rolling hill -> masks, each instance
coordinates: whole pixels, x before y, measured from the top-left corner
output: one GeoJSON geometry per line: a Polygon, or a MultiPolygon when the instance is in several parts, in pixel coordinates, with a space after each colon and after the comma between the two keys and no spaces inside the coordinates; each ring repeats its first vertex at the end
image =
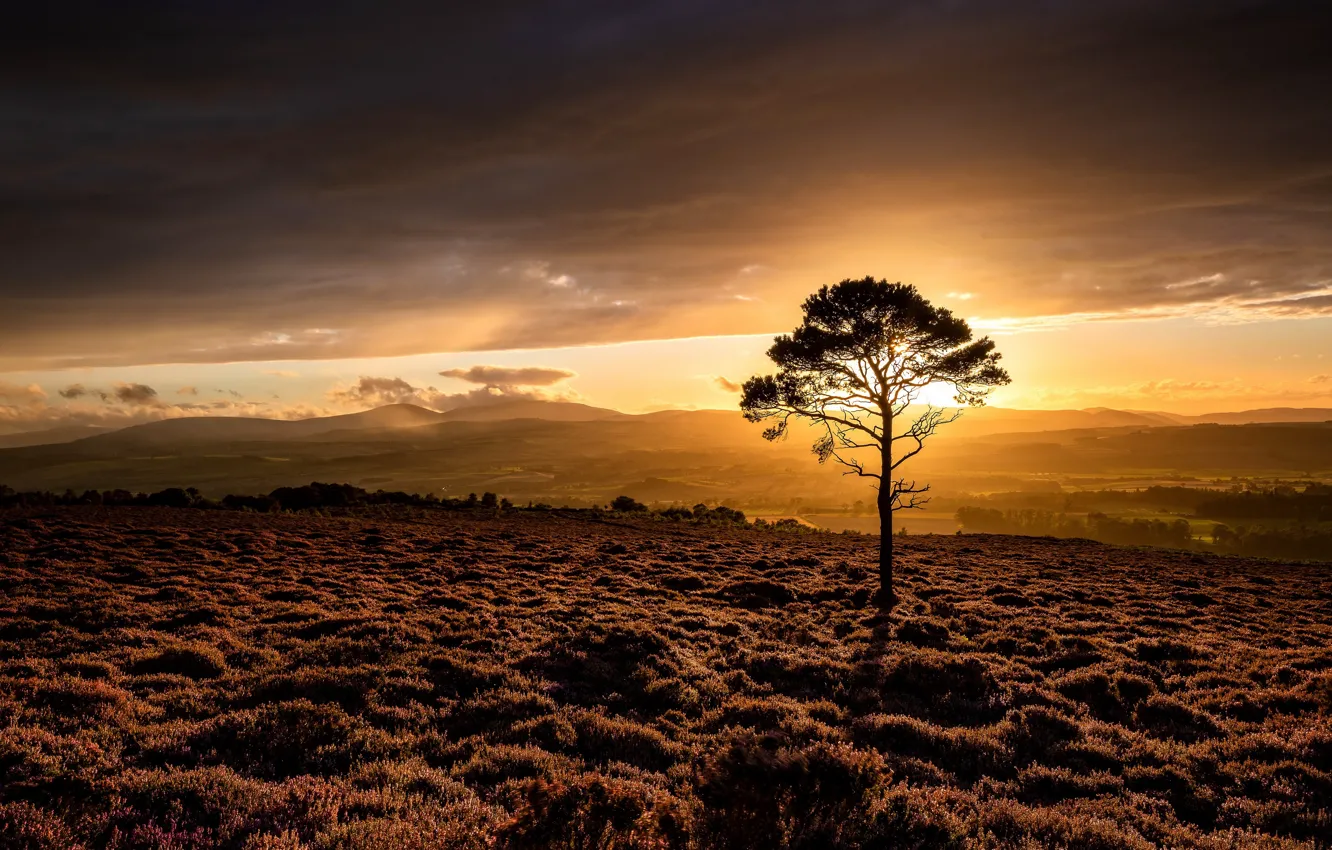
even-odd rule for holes
{"type": "MultiPolygon", "coordinates": [[[[665,410],[636,415],[574,402],[529,400],[506,400],[491,404],[467,406],[440,412],[409,404],[394,404],[356,413],[298,420],[280,420],[251,417],[188,417],[167,419],[116,429],[103,426],[67,426],[0,435],[0,449],[69,443],[95,437],[108,437],[102,445],[145,448],[191,442],[277,441],[334,435],[343,432],[376,432],[395,431],[448,422],[500,422],[522,419],[565,422],[628,421],[633,420],[682,422],[708,415],[715,421],[737,418],[733,410],[665,410]]],[[[1155,428],[1194,424],[1268,424],[1286,422],[1318,423],[1332,421],[1332,408],[1277,408],[1188,416],[1161,412],[1096,408],[1080,410],[1029,410],[988,407],[967,410],[962,418],[947,428],[949,439],[1097,429],[1155,428]]]]}
{"type": "MultiPolygon", "coordinates": [[[[868,483],[819,465],[809,452],[815,433],[798,431],[775,444],[760,439],[761,427],[744,421],[737,412],[672,410],[634,416],[570,403],[508,405],[454,416],[403,404],[344,416],[294,421],[229,418],[178,419],[153,423],[65,443],[0,449],[0,483],[19,489],[127,489],[141,491],[194,486],[210,496],[262,492],[315,480],[343,482],[365,487],[456,495],[491,490],[513,498],[571,505],[601,503],[622,493],[642,499],[689,502],[727,498],[749,505],[785,503],[794,497],[831,504],[847,504],[867,498],[868,483]]],[[[1332,424],[1164,425],[1112,411],[1021,412],[981,410],[942,430],[909,472],[935,485],[935,494],[1013,489],[1030,480],[1069,480],[1082,476],[1146,477],[1168,475],[1332,478],[1332,424]],[[1111,425],[1046,431],[986,431],[1032,425],[1041,418],[1048,424],[1089,421],[1111,425]]]]}
{"type": "Polygon", "coordinates": [[[224,443],[240,441],[273,441],[299,439],[330,432],[350,432],[412,428],[444,421],[444,414],[409,404],[395,404],[351,414],[296,420],[279,420],[245,417],[193,417],[166,419],[134,426],[78,441],[83,447],[140,448],[159,447],[185,443],[224,443]]]}
{"type": "Polygon", "coordinates": [[[62,426],[34,431],[27,431],[0,435],[0,449],[52,444],[64,443],[112,432],[118,429],[92,425],[74,425],[72,426],[62,426]]]}

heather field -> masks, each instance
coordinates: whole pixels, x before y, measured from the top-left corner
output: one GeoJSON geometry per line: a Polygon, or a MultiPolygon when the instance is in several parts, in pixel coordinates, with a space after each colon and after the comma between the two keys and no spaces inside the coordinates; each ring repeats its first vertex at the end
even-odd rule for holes
{"type": "Polygon", "coordinates": [[[511,848],[914,847],[1326,847],[1332,826],[1332,576],[1327,567],[1120,548],[1082,541],[989,536],[908,537],[899,541],[901,602],[889,618],[867,606],[878,539],[567,513],[407,510],[333,516],[145,508],[57,508],[0,513],[0,848],[511,848]]]}

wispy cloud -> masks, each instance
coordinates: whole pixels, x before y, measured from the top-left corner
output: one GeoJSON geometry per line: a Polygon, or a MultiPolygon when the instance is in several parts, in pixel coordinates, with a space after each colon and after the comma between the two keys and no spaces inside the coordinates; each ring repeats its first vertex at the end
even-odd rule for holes
{"type": "Polygon", "coordinates": [[[1090,323],[1154,321],[1167,319],[1192,318],[1208,324],[1238,324],[1279,319],[1312,319],[1332,316],[1332,287],[1324,287],[1310,292],[1275,298],[1247,298],[1240,296],[1228,296],[1182,303],[1098,311],[1010,317],[971,317],[968,322],[977,330],[996,333],[1011,333],[1062,329],[1090,323]]]}
{"type": "Polygon", "coordinates": [[[576,377],[576,373],[570,370],[546,367],[507,367],[478,365],[466,369],[458,368],[441,371],[439,375],[476,384],[499,386],[549,386],[576,377]]]}
{"type": "Polygon", "coordinates": [[[1082,407],[1086,406],[1137,407],[1168,409],[1184,404],[1192,406],[1212,405],[1213,409],[1222,409],[1231,404],[1258,404],[1270,402],[1284,405],[1325,401],[1332,396],[1332,386],[1326,387],[1277,383],[1263,385],[1237,378],[1222,380],[1192,380],[1166,377],[1158,379],[1121,384],[1074,387],[1028,387],[1012,397],[1013,406],[1056,407],[1082,407]]]}

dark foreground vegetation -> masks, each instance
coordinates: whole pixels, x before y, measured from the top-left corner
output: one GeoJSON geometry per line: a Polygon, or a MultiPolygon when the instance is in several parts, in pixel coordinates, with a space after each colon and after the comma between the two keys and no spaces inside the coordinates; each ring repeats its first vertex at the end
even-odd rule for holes
{"type": "MultiPolygon", "coordinates": [[[[307,485],[278,488],[265,495],[230,494],[215,500],[204,496],[196,488],[168,488],[150,493],[119,490],[54,493],[47,491],[17,491],[0,484],[0,509],[87,506],[116,507],[162,507],[271,513],[298,511],[339,512],[368,508],[401,507],[461,511],[482,511],[511,510],[516,508],[510,500],[491,492],[459,498],[441,497],[433,493],[423,494],[386,490],[369,491],[349,484],[313,482],[307,485]]],[[[722,505],[697,504],[690,508],[675,506],[654,510],[630,497],[620,495],[607,504],[604,509],[618,513],[641,514],[668,520],[710,524],[741,524],[747,522],[744,512],[722,505]]],[[[549,504],[530,503],[523,509],[534,511],[556,510],[549,504]]],[[[802,528],[798,521],[777,521],[773,526],[786,529],[802,528]]],[[[603,509],[596,507],[569,510],[597,514],[603,509]]],[[[768,523],[758,519],[757,526],[768,527],[768,523]]]]}
{"type": "Polygon", "coordinates": [[[910,537],[898,542],[901,603],[886,621],[867,605],[877,551],[874,537],[762,534],[736,525],[669,523],[634,516],[385,508],[344,515],[94,507],[18,508],[0,516],[0,846],[7,848],[263,848],[1033,847],[1098,848],[1319,846],[1332,832],[1332,581],[1323,567],[1107,547],[1086,541],[992,537],[910,537]]]}

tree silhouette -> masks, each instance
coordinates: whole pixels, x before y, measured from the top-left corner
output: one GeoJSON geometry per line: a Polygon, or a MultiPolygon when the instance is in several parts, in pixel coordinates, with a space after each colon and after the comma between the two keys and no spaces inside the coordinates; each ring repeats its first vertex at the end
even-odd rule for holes
{"type": "Polygon", "coordinates": [[[900,467],[923,449],[925,440],[961,414],[961,406],[982,406],[991,390],[1011,381],[990,338],[975,339],[967,322],[929,303],[914,286],[866,278],[823,287],[803,302],[804,321],[790,334],[778,336],[767,353],[780,369],[775,375],[755,376],[744,383],[740,405],[748,421],[771,423],[762,436],[771,441],[786,436],[792,418],[805,418],[823,427],[812,447],[821,464],[832,458],[850,474],[876,479],[880,524],[880,604],[891,604],[893,554],[892,517],[895,510],[922,507],[929,487],[896,475],[900,467]],[[942,384],[952,388],[959,410],[924,405],[924,411],[907,413],[928,386],[942,384]],[[877,472],[855,453],[862,450],[877,451],[877,472]]]}

